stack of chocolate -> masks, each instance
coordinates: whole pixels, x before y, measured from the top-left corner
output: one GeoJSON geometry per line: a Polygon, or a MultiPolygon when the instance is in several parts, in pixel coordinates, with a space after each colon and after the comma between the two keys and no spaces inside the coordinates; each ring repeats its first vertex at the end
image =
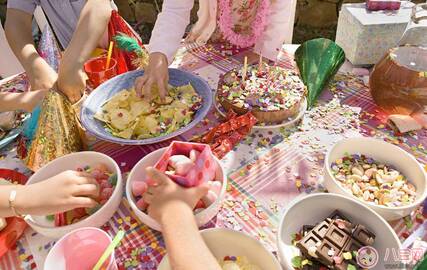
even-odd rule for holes
{"type": "Polygon", "coordinates": [[[303,256],[312,262],[312,265],[307,264],[303,266],[303,270],[316,269],[321,269],[323,266],[331,269],[342,270],[346,270],[350,267],[352,269],[363,269],[358,266],[356,259],[357,251],[364,246],[370,246],[374,243],[375,235],[364,226],[360,224],[353,224],[344,216],[336,210],[328,217],[325,220],[314,226],[308,225],[304,225],[302,229],[302,238],[295,244],[301,251],[303,256]],[[354,268],[350,266],[351,264],[354,268]]]}

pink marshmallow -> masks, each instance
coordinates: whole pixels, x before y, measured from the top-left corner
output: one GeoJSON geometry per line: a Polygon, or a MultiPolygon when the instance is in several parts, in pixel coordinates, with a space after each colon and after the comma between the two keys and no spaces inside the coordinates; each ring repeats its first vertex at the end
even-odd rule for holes
{"type": "Polygon", "coordinates": [[[189,154],[189,156],[192,162],[195,163],[199,156],[200,156],[200,152],[194,149],[192,149],[189,154]]]}
{"type": "Polygon", "coordinates": [[[202,198],[201,200],[205,203],[206,207],[208,207],[215,202],[218,197],[216,193],[211,190],[209,190],[207,194],[203,197],[202,198]]]}
{"type": "Polygon", "coordinates": [[[181,176],[185,176],[194,166],[194,163],[187,157],[183,155],[174,155],[169,158],[169,165],[171,166],[175,169],[175,173],[181,176]]]}
{"type": "Polygon", "coordinates": [[[132,194],[135,196],[141,196],[147,191],[148,185],[143,181],[133,181],[132,184],[132,194]]]}
{"type": "Polygon", "coordinates": [[[220,194],[220,193],[222,186],[221,182],[219,181],[208,181],[208,185],[210,190],[214,192],[216,193],[214,194],[220,194]]]}
{"type": "Polygon", "coordinates": [[[142,198],[140,199],[136,202],[136,206],[142,211],[145,211],[147,209],[148,205],[142,198]]]}

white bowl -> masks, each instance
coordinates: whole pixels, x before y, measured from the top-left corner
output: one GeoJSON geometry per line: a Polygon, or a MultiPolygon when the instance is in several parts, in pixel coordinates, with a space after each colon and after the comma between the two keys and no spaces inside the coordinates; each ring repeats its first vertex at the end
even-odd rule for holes
{"type": "MultiPolygon", "coordinates": [[[[161,231],[160,225],[152,218],[137,207],[135,199],[132,193],[132,181],[145,181],[146,178],[145,169],[150,166],[154,166],[168,147],[165,147],[152,152],[141,159],[130,172],[126,185],[126,195],[130,205],[134,212],[140,219],[145,224],[154,230],[161,231]]],[[[218,159],[215,156],[215,160],[217,164],[216,180],[221,182],[222,186],[220,192],[216,201],[208,207],[195,215],[196,221],[199,227],[200,227],[208,223],[219,211],[226,191],[227,181],[226,173],[223,168],[218,159]]]]}
{"type": "Polygon", "coordinates": [[[345,153],[352,154],[363,154],[376,160],[393,166],[403,174],[416,188],[416,198],[414,202],[405,206],[395,207],[390,207],[372,204],[360,199],[361,202],[375,211],[387,220],[394,220],[408,215],[420,205],[427,198],[427,177],[424,170],[414,157],[402,149],[384,141],[365,137],[360,137],[356,138],[350,138],[342,140],[335,144],[328,152],[325,157],[324,180],[324,184],[330,193],[336,193],[358,199],[351,192],[346,190],[334,177],[331,170],[331,164],[336,160],[345,156],[345,153]]]}
{"type": "MultiPolygon", "coordinates": [[[[212,228],[212,229],[201,230],[201,234],[206,244],[210,250],[217,259],[221,259],[227,256],[246,256],[250,263],[257,265],[260,269],[271,270],[278,270],[282,269],[278,261],[273,254],[272,254],[257,240],[241,232],[231,230],[222,228],[212,228]]],[[[158,267],[157,270],[171,270],[169,263],[168,255],[165,255],[158,267]]]]}
{"type": "Polygon", "coordinates": [[[104,154],[96,152],[87,151],[85,152],[79,152],[66,155],[52,161],[40,169],[28,180],[27,185],[36,183],[45,180],[66,170],[75,170],[79,167],[90,166],[94,166],[100,163],[105,164],[111,172],[117,174],[117,183],[112,195],[106,203],[97,211],[93,214],[82,220],[73,224],[59,227],[55,227],[53,223],[48,221],[45,216],[39,216],[31,215],[26,218],[27,223],[37,232],[48,237],[55,238],[59,238],[72,231],[84,227],[99,227],[106,223],[113,215],[117,209],[121,201],[123,192],[121,172],[116,162],[111,158],[104,154]]]}
{"type": "Polygon", "coordinates": [[[292,244],[292,234],[300,231],[303,225],[313,225],[323,220],[331,214],[334,210],[338,210],[354,223],[361,224],[376,235],[375,241],[373,246],[378,252],[379,256],[379,260],[376,266],[370,270],[382,270],[386,269],[385,264],[393,263],[393,256],[389,256],[387,261],[383,261],[388,248],[389,255],[393,252],[399,252],[401,244],[395,233],[388,223],[380,216],[372,210],[359,202],[358,200],[353,199],[337,194],[320,193],[306,196],[300,199],[294,201],[289,205],[282,218],[279,227],[277,239],[280,260],[285,269],[292,270],[294,269],[291,261],[294,256],[299,255],[299,249],[292,244]]]}

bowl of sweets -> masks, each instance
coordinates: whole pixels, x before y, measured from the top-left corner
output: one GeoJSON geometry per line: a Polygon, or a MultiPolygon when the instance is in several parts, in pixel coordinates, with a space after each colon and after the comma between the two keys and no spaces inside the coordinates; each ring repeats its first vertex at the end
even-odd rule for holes
{"type": "Polygon", "coordinates": [[[121,202],[123,189],[121,173],[119,167],[115,161],[107,155],[96,152],[86,151],[69,154],[56,159],[52,161],[40,169],[28,180],[27,185],[33,184],[45,180],[62,172],[69,170],[83,171],[88,173],[98,182],[100,190],[100,196],[96,199],[99,205],[93,208],[77,208],[66,212],[45,216],[28,215],[26,218],[27,223],[37,232],[51,238],[59,238],[76,229],[86,227],[99,227],[106,223],[113,215],[121,202]]]}
{"type": "Polygon", "coordinates": [[[401,246],[399,239],[389,224],[379,215],[359,201],[342,195],[326,193],[319,193],[306,196],[294,201],[289,205],[282,218],[279,227],[277,241],[280,260],[285,269],[293,270],[314,269],[356,270],[369,269],[379,270],[386,269],[386,265],[393,262],[392,256],[386,257],[387,252],[398,252],[401,246]]]}
{"type": "Polygon", "coordinates": [[[152,152],[141,159],[130,172],[126,186],[126,195],[130,205],[134,212],[144,224],[157,231],[161,231],[161,226],[152,218],[147,213],[147,205],[142,197],[152,183],[152,180],[147,178],[145,169],[151,166],[163,171],[166,175],[178,184],[185,187],[194,187],[204,182],[208,184],[209,188],[208,192],[197,204],[194,210],[196,221],[199,227],[208,223],[218,212],[220,208],[226,192],[227,180],[226,173],[218,159],[214,157],[208,145],[203,144],[182,142],[174,141],[169,147],[163,148],[152,152]]]}
{"type": "MultiPolygon", "coordinates": [[[[213,228],[211,229],[206,229],[201,231],[201,235],[209,249],[218,261],[222,270],[259,270],[263,269],[274,270],[278,270],[282,269],[276,257],[265,248],[261,242],[241,232],[223,228],[213,228]]],[[[171,269],[168,256],[166,255],[158,266],[157,270],[169,270],[171,269]]]]}
{"type": "Polygon", "coordinates": [[[420,205],[427,198],[427,179],[425,171],[415,158],[407,152],[400,148],[384,141],[370,138],[360,137],[344,139],[340,141],[329,150],[325,157],[324,184],[329,192],[336,193],[358,199],[364,204],[372,209],[387,220],[394,220],[408,215],[420,205]]]}

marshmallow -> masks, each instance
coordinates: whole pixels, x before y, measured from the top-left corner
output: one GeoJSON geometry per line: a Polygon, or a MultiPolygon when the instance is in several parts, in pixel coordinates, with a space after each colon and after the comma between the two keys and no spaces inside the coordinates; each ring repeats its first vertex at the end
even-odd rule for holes
{"type": "Polygon", "coordinates": [[[187,157],[183,155],[174,155],[169,158],[169,165],[173,167],[175,169],[175,173],[179,175],[184,176],[194,167],[194,164],[192,160],[187,157]]]}
{"type": "Polygon", "coordinates": [[[210,190],[214,192],[216,193],[214,194],[219,194],[221,190],[222,185],[220,181],[208,181],[208,185],[210,190]]]}
{"type": "Polygon", "coordinates": [[[200,152],[194,149],[192,149],[189,154],[189,156],[192,162],[195,163],[198,158],[200,154],[200,152]]]}
{"type": "Polygon", "coordinates": [[[142,197],[141,199],[139,199],[136,203],[136,205],[141,211],[145,211],[147,209],[148,205],[143,199],[142,197]]]}
{"type": "Polygon", "coordinates": [[[135,197],[137,196],[141,196],[147,191],[148,185],[143,181],[133,181],[132,184],[132,193],[135,197]]]}

